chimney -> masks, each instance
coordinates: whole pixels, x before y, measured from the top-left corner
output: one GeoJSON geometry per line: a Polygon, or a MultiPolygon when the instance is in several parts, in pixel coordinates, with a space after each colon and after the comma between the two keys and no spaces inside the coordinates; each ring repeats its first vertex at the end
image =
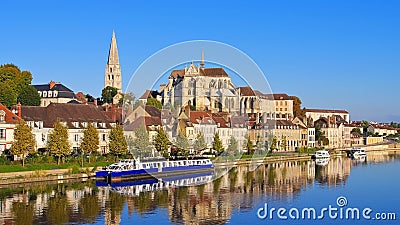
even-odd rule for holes
{"type": "Polygon", "coordinates": [[[20,102],[18,102],[17,107],[17,116],[21,117],[21,106],[20,102]]]}
{"type": "Polygon", "coordinates": [[[51,89],[55,86],[56,82],[52,81],[50,81],[49,84],[50,89],[51,89]]]}

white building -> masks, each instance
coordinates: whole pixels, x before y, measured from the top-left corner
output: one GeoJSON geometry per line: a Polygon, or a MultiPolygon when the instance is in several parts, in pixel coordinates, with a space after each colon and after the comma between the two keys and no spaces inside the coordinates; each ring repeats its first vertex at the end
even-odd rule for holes
{"type": "Polygon", "coordinates": [[[0,103],[0,154],[1,154],[6,150],[11,148],[12,143],[14,140],[14,130],[16,125],[20,119],[20,117],[15,114],[6,107],[0,103]]]}

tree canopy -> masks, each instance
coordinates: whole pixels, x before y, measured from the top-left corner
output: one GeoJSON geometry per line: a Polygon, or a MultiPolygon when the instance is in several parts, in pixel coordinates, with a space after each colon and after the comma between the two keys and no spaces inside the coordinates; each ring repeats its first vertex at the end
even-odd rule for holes
{"type": "MultiPolygon", "coordinates": [[[[80,145],[80,148],[83,154],[89,154],[89,155],[98,150],[99,146],[99,133],[97,129],[92,123],[88,123],[88,126],[83,131],[84,136],[80,145]]],[[[89,164],[90,162],[90,156],[89,158],[89,164]]]]}
{"type": "Polygon", "coordinates": [[[166,134],[164,130],[161,127],[157,129],[157,134],[154,140],[154,146],[158,152],[160,152],[163,156],[167,156],[168,152],[167,151],[171,144],[171,143],[166,134]]]}
{"type": "Polygon", "coordinates": [[[179,150],[179,152],[183,155],[188,155],[189,142],[186,136],[182,134],[183,133],[179,131],[176,140],[176,146],[179,150]]]}
{"type": "Polygon", "coordinates": [[[110,153],[111,153],[117,157],[127,154],[128,147],[127,144],[126,139],[125,139],[122,126],[118,124],[117,124],[110,130],[109,137],[109,147],[110,153]]]}
{"type": "Polygon", "coordinates": [[[253,143],[250,138],[250,135],[246,135],[246,142],[245,149],[248,155],[249,154],[253,154],[254,152],[254,147],[253,143]]]}
{"type": "Polygon", "coordinates": [[[146,104],[147,105],[153,106],[159,109],[162,109],[162,103],[155,98],[148,98],[146,104]]]}
{"type": "Polygon", "coordinates": [[[212,147],[217,153],[217,155],[220,155],[224,150],[224,148],[218,132],[216,132],[214,136],[213,142],[212,143],[212,147]]]}
{"type": "Polygon", "coordinates": [[[113,97],[118,93],[118,89],[114,87],[106,86],[108,87],[106,87],[102,90],[102,94],[101,94],[103,102],[106,103],[112,103],[113,101],[113,97]]]}
{"type": "Polygon", "coordinates": [[[0,66],[0,102],[8,107],[17,104],[17,99],[21,98],[24,102],[20,104],[27,105],[37,105],[37,101],[38,97],[40,102],[40,97],[35,89],[31,86],[30,86],[32,79],[32,74],[28,71],[22,71],[16,66],[12,64],[6,64],[0,66]],[[34,89],[36,94],[33,94],[34,89]]]}
{"type": "Polygon", "coordinates": [[[34,136],[32,133],[32,129],[22,120],[20,120],[17,125],[14,131],[14,141],[12,145],[10,150],[11,154],[20,156],[22,161],[22,166],[24,166],[25,159],[26,155],[35,153],[35,141],[34,136]]]}
{"type": "Polygon", "coordinates": [[[229,144],[227,148],[227,151],[229,155],[237,155],[238,153],[238,143],[235,137],[233,136],[231,136],[229,142],[229,144]]]}
{"type": "Polygon", "coordinates": [[[205,141],[204,135],[203,135],[200,131],[197,135],[196,139],[194,143],[194,150],[199,151],[201,151],[207,148],[207,145],[205,141]]]}
{"type": "Polygon", "coordinates": [[[57,158],[57,163],[59,164],[61,158],[71,153],[70,142],[69,144],[68,135],[68,127],[64,126],[59,120],[54,123],[53,130],[50,134],[47,146],[47,148],[50,154],[56,156],[57,158]]]}
{"type": "Polygon", "coordinates": [[[302,102],[300,98],[296,96],[290,96],[290,97],[293,101],[293,111],[294,117],[305,117],[305,109],[302,109],[301,106],[302,102]]]}

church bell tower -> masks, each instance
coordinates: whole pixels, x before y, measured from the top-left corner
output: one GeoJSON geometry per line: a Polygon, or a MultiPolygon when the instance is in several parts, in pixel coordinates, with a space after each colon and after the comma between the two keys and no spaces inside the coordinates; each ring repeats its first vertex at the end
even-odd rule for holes
{"type": "Polygon", "coordinates": [[[119,93],[123,92],[122,91],[122,78],[120,65],[119,60],[117,44],[115,34],[113,30],[112,37],[109,52],[107,64],[105,70],[104,88],[108,86],[117,88],[119,93]]]}

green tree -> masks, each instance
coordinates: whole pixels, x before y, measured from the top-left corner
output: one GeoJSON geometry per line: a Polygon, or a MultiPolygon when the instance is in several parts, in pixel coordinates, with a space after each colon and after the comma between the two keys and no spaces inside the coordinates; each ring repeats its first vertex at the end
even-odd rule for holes
{"type": "Polygon", "coordinates": [[[47,146],[49,153],[57,157],[57,164],[60,164],[60,159],[65,156],[70,154],[71,150],[70,145],[68,139],[68,128],[61,123],[62,122],[58,120],[54,123],[53,130],[50,134],[47,146]]]}
{"type": "Polygon", "coordinates": [[[40,96],[37,91],[33,86],[29,85],[25,85],[20,92],[18,96],[17,101],[26,106],[40,106],[40,100],[41,100],[40,96]]]}
{"type": "Polygon", "coordinates": [[[171,143],[166,134],[164,130],[161,127],[157,129],[157,134],[155,138],[154,139],[154,143],[153,143],[156,150],[162,154],[163,156],[167,156],[168,152],[168,148],[170,147],[171,143]]]}
{"type": "Polygon", "coordinates": [[[88,123],[88,126],[83,131],[84,136],[80,145],[80,148],[82,152],[82,167],[83,165],[83,155],[85,154],[89,154],[89,164],[90,162],[90,155],[94,152],[96,152],[99,148],[99,133],[97,129],[92,123],[88,123]]]}
{"type": "Polygon", "coordinates": [[[20,120],[17,125],[14,131],[14,141],[12,145],[10,150],[11,154],[20,156],[22,161],[22,166],[24,166],[25,162],[25,157],[29,154],[33,154],[35,151],[35,141],[34,136],[32,133],[32,129],[22,120],[20,120]]]}
{"type": "Polygon", "coordinates": [[[136,151],[134,155],[141,156],[149,156],[150,152],[152,147],[149,138],[149,136],[145,127],[143,126],[141,126],[134,131],[135,135],[134,144],[134,148],[136,151]]]}
{"type": "Polygon", "coordinates": [[[17,98],[24,89],[31,84],[32,78],[32,74],[28,71],[22,71],[16,66],[12,64],[6,64],[0,66],[0,102],[8,107],[17,104],[17,98]]]}
{"type": "Polygon", "coordinates": [[[111,153],[117,157],[127,154],[127,148],[128,150],[126,139],[125,139],[122,126],[118,124],[117,124],[110,130],[109,137],[109,149],[111,153]]]}
{"type": "Polygon", "coordinates": [[[283,151],[286,151],[287,149],[287,137],[282,135],[281,140],[282,140],[281,143],[281,147],[283,151]]]}
{"type": "Polygon", "coordinates": [[[189,142],[186,136],[181,133],[183,132],[178,131],[178,135],[176,139],[176,144],[175,144],[181,154],[187,156],[189,152],[188,151],[189,146],[189,142]]]}
{"type": "Polygon", "coordinates": [[[199,151],[201,151],[207,148],[207,145],[205,141],[204,135],[203,135],[200,131],[197,135],[196,139],[194,143],[194,150],[199,151]]]}
{"type": "Polygon", "coordinates": [[[155,98],[148,98],[146,104],[147,105],[153,106],[159,109],[162,109],[162,103],[155,98]]]}
{"type": "Polygon", "coordinates": [[[17,95],[16,91],[13,88],[11,83],[10,85],[10,81],[2,81],[4,82],[0,82],[0,103],[4,105],[9,108],[17,103],[17,98],[16,100],[17,95]]]}
{"type": "Polygon", "coordinates": [[[361,128],[353,128],[351,132],[355,132],[359,134],[360,135],[362,135],[362,133],[360,129],[361,128]]]}
{"type": "Polygon", "coordinates": [[[102,90],[102,94],[101,94],[103,102],[108,103],[112,103],[113,101],[113,97],[118,93],[118,89],[114,87],[106,86],[108,87],[106,87],[102,90]]]}
{"type": "Polygon", "coordinates": [[[273,138],[270,146],[270,150],[272,151],[276,149],[277,149],[277,140],[276,136],[273,136],[273,138]]]}
{"type": "Polygon", "coordinates": [[[247,134],[246,137],[246,143],[245,147],[246,153],[250,155],[254,153],[254,147],[253,143],[250,138],[250,135],[247,134]]]}
{"type": "Polygon", "coordinates": [[[218,132],[216,132],[214,136],[213,142],[212,143],[212,147],[217,153],[217,155],[221,155],[223,153],[224,149],[223,145],[218,132]]]}
{"type": "Polygon", "coordinates": [[[229,146],[228,144],[227,150],[228,154],[232,156],[233,155],[237,155],[238,153],[238,143],[235,137],[233,136],[231,136],[229,142],[229,146]]]}
{"type": "Polygon", "coordinates": [[[305,110],[300,108],[302,107],[301,106],[302,102],[300,98],[296,96],[290,96],[290,99],[294,100],[293,101],[293,111],[294,117],[305,117],[305,110]]]}

